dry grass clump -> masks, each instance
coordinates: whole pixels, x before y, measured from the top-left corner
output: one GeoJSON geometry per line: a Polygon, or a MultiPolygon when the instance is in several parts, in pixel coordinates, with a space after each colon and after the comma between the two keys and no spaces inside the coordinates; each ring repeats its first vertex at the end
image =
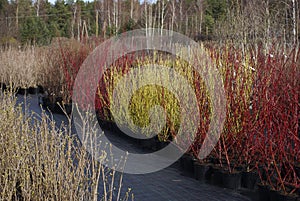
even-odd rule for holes
{"type": "MultiPolygon", "coordinates": [[[[0,49],[0,65],[1,69],[0,76],[0,82],[8,85],[12,85],[13,88],[19,87],[23,88],[36,87],[39,85],[43,85],[48,78],[48,75],[46,74],[52,66],[51,67],[48,55],[53,54],[48,47],[41,47],[27,46],[20,48],[11,46],[9,47],[0,49]]],[[[60,74],[56,71],[58,78],[60,74]]]]}
{"type": "MultiPolygon", "coordinates": [[[[72,135],[69,124],[62,124],[59,128],[54,121],[50,119],[43,113],[38,119],[33,114],[29,115],[25,114],[20,105],[16,105],[16,100],[13,96],[5,94],[0,94],[0,196],[0,200],[100,200],[116,200],[112,192],[114,189],[115,171],[105,168],[102,164],[103,160],[106,160],[105,153],[98,158],[98,161],[94,160],[81,146],[76,136],[72,135]]],[[[121,186],[122,177],[117,183],[121,186]]],[[[125,196],[125,200],[128,200],[128,192],[125,196]]],[[[118,192],[118,188],[114,191],[118,192]]]]}
{"type": "Polygon", "coordinates": [[[39,70],[42,64],[40,59],[38,59],[38,55],[40,55],[38,48],[27,46],[29,47],[19,48],[11,47],[4,49],[0,49],[0,66],[1,70],[0,75],[0,82],[8,84],[12,84],[16,87],[20,87],[24,88],[35,87],[38,85],[38,80],[39,70]]]}
{"type": "Polygon", "coordinates": [[[59,38],[54,40],[52,44],[48,46],[42,47],[26,46],[21,48],[13,47],[4,48],[0,49],[0,66],[1,70],[0,75],[0,82],[10,85],[15,88],[18,87],[24,88],[35,87],[39,85],[45,88],[52,101],[55,102],[55,98],[63,98],[64,102],[71,102],[72,86],[69,80],[74,80],[77,73],[82,63],[89,53],[88,45],[83,44],[75,40],[59,38]]]}
{"type": "Polygon", "coordinates": [[[38,62],[36,56],[36,48],[34,47],[27,46],[23,48],[19,48],[14,46],[9,46],[5,48],[0,48],[0,82],[8,85],[12,85],[15,87],[20,87],[25,88],[32,87],[37,85],[38,67],[39,67],[38,62]]]}

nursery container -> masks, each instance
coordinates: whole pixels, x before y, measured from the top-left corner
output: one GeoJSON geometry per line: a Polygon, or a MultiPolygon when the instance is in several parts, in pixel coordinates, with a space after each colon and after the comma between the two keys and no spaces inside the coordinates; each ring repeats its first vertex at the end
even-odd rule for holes
{"type": "Polygon", "coordinates": [[[194,175],[195,179],[202,181],[209,180],[211,176],[212,170],[211,172],[212,164],[206,163],[194,162],[194,175]]]}
{"type": "Polygon", "coordinates": [[[185,154],[181,157],[180,162],[182,169],[187,176],[192,176],[193,178],[194,174],[194,163],[196,160],[191,154],[187,154],[187,153],[185,154]]]}
{"type": "Polygon", "coordinates": [[[2,90],[3,91],[7,89],[6,84],[4,83],[0,83],[0,87],[2,90]]]}
{"type": "Polygon", "coordinates": [[[298,197],[299,199],[298,195],[294,194],[286,194],[280,191],[274,190],[270,190],[270,200],[273,201],[298,201],[298,197]]]}
{"type": "Polygon", "coordinates": [[[56,98],[54,103],[46,96],[42,96],[39,98],[39,102],[45,109],[49,109],[52,113],[59,114],[65,114],[63,110],[64,109],[67,114],[70,115],[72,111],[72,105],[71,103],[67,104],[63,104],[62,102],[62,98],[58,97],[59,98],[56,98]]]}
{"type": "Polygon", "coordinates": [[[223,187],[236,190],[240,188],[241,186],[241,179],[242,175],[241,172],[222,172],[222,185],[223,187]]]}
{"type": "Polygon", "coordinates": [[[16,93],[20,95],[27,95],[28,93],[28,89],[19,87],[18,89],[17,87],[16,93]]]}
{"type": "Polygon", "coordinates": [[[257,191],[259,199],[259,201],[270,201],[270,196],[271,192],[270,191],[270,187],[267,185],[265,185],[260,183],[256,186],[258,187],[257,191]]]}
{"type": "MultiPolygon", "coordinates": [[[[300,179],[300,164],[297,164],[294,166],[295,172],[298,178],[299,177],[300,179]]],[[[300,129],[299,128],[299,130],[300,130],[300,129]]]]}
{"type": "Polygon", "coordinates": [[[113,127],[115,127],[115,123],[111,121],[105,119],[101,119],[96,111],[96,115],[98,123],[101,129],[104,130],[112,131],[116,128],[113,127]]]}
{"type": "Polygon", "coordinates": [[[212,172],[210,180],[209,184],[210,182],[213,185],[221,186],[223,185],[222,176],[223,172],[221,168],[219,167],[213,166],[212,168],[212,172]]]}
{"type": "Polygon", "coordinates": [[[34,95],[34,94],[38,94],[39,92],[39,88],[37,87],[29,87],[28,89],[28,93],[34,95]]]}
{"type": "Polygon", "coordinates": [[[249,171],[243,171],[242,174],[241,183],[241,187],[253,190],[254,189],[256,184],[257,184],[259,176],[257,172],[253,171],[247,172],[249,171]]]}
{"type": "Polygon", "coordinates": [[[46,93],[45,92],[44,88],[40,85],[37,86],[38,90],[38,93],[42,94],[46,93]]]}
{"type": "Polygon", "coordinates": [[[156,141],[154,136],[153,138],[147,139],[141,139],[140,142],[141,147],[147,150],[156,150],[156,141]]]}

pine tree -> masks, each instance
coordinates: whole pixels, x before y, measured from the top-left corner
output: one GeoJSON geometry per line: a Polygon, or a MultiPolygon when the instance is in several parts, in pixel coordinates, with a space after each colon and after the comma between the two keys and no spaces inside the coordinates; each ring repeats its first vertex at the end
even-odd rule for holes
{"type": "Polygon", "coordinates": [[[217,23],[218,22],[224,20],[226,15],[227,5],[226,0],[206,0],[206,5],[205,18],[205,22],[206,34],[213,34],[215,27],[215,26],[217,23]]]}
{"type": "Polygon", "coordinates": [[[27,43],[27,44],[36,45],[45,45],[49,44],[51,40],[51,36],[46,24],[40,17],[28,17],[22,24],[21,28],[20,29],[21,42],[24,44],[27,43]]]}

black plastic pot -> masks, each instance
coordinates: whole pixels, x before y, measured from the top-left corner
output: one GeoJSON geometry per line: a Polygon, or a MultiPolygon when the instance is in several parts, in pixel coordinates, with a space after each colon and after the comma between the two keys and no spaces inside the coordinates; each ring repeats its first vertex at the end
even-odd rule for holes
{"type": "Polygon", "coordinates": [[[285,194],[282,192],[274,190],[270,190],[270,200],[273,201],[298,201],[299,196],[295,194],[285,194]]]}
{"type": "Polygon", "coordinates": [[[39,93],[39,88],[37,87],[29,87],[28,89],[28,93],[34,95],[39,93]]]}
{"type": "Polygon", "coordinates": [[[211,172],[212,165],[208,163],[204,163],[194,162],[194,175],[195,179],[202,181],[209,180],[211,176],[211,174],[212,170],[211,172]]]}
{"type": "Polygon", "coordinates": [[[16,190],[16,193],[13,195],[12,200],[18,200],[23,201],[24,199],[23,195],[22,194],[22,190],[21,183],[18,179],[15,186],[16,190]]]}
{"type": "MultiPolygon", "coordinates": [[[[300,178],[300,164],[296,165],[294,167],[296,175],[300,178]]],[[[299,128],[299,130],[300,130],[300,129],[299,128]]]]}
{"type": "Polygon", "coordinates": [[[68,104],[64,104],[64,108],[65,108],[67,114],[71,114],[72,112],[72,104],[70,103],[68,104]]]}
{"type": "Polygon", "coordinates": [[[5,83],[0,83],[0,88],[3,90],[1,91],[5,91],[7,88],[5,83]]]}
{"type": "Polygon", "coordinates": [[[57,114],[61,114],[65,115],[65,113],[69,115],[72,113],[72,103],[68,103],[68,104],[63,103],[61,99],[56,99],[56,101],[57,102],[53,103],[52,112],[57,114]]]}
{"type": "Polygon", "coordinates": [[[158,140],[157,138],[156,143],[157,150],[159,150],[164,148],[168,145],[169,145],[170,142],[159,141],[159,138],[158,140]]]}
{"type": "Polygon", "coordinates": [[[57,114],[64,114],[63,111],[59,105],[55,103],[51,103],[49,109],[50,109],[52,113],[57,114]]]}
{"type": "Polygon", "coordinates": [[[255,187],[255,186],[259,180],[259,176],[257,172],[251,171],[252,172],[243,171],[242,174],[241,183],[241,187],[253,190],[255,187]]]}
{"type": "Polygon", "coordinates": [[[156,142],[155,138],[152,138],[148,139],[142,139],[140,142],[141,147],[147,150],[156,150],[156,142]]]}
{"type": "Polygon", "coordinates": [[[112,122],[110,121],[104,120],[100,118],[97,118],[99,125],[102,129],[106,129],[107,130],[112,131],[112,122]]]}
{"type": "Polygon", "coordinates": [[[17,94],[21,95],[25,95],[32,94],[32,95],[40,93],[39,92],[39,91],[38,87],[34,87],[24,88],[19,87],[19,89],[18,87],[16,91],[17,93],[17,94]]]}
{"type": "Polygon", "coordinates": [[[181,157],[179,160],[179,162],[181,170],[184,170],[184,161],[186,156],[187,158],[187,154],[185,154],[182,156],[181,157]]]}
{"type": "Polygon", "coordinates": [[[235,190],[239,189],[241,186],[241,180],[242,176],[241,172],[231,172],[233,173],[227,172],[223,172],[222,175],[222,181],[223,187],[235,190]]]}
{"type": "MultiPolygon", "coordinates": [[[[150,140],[150,150],[155,151],[161,150],[162,149],[166,147],[169,143],[167,142],[163,142],[159,140],[157,136],[154,137],[150,139],[146,139],[146,141],[150,140]]],[[[143,140],[140,140],[140,145],[142,145],[145,140],[141,139],[143,140]]]]}
{"type": "Polygon", "coordinates": [[[38,93],[43,94],[45,93],[45,91],[43,87],[39,85],[37,86],[38,90],[38,93]]]}
{"type": "Polygon", "coordinates": [[[208,159],[208,161],[212,164],[217,164],[218,163],[218,159],[214,157],[210,156],[206,158],[208,159]]]}
{"type": "Polygon", "coordinates": [[[28,89],[22,88],[17,88],[16,93],[20,95],[27,95],[28,93],[28,89]]]}
{"type": "Polygon", "coordinates": [[[61,98],[56,98],[56,99],[55,103],[52,103],[48,97],[41,97],[39,101],[42,106],[46,109],[51,111],[51,112],[56,114],[60,114],[64,115],[66,111],[66,113],[69,115],[71,114],[72,110],[72,104],[62,104],[61,98]],[[65,112],[64,111],[65,108],[65,112]]]}
{"type": "Polygon", "coordinates": [[[222,178],[223,172],[220,167],[212,167],[212,172],[211,177],[209,183],[213,185],[219,186],[223,186],[223,180],[222,178]]]}
{"type": "Polygon", "coordinates": [[[39,97],[39,104],[41,105],[46,109],[50,104],[51,103],[49,98],[48,97],[40,96],[39,97]]]}
{"type": "Polygon", "coordinates": [[[182,158],[182,162],[183,170],[185,174],[185,175],[190,176],[192,176],[193,178],[194,174],[194,165],[195,159],[192,155],[188,154],[184,154],[182,158]]]}
{"type": "Polygon", "coordinates": [[[260,183],[257,185],[258,189],[257,190],[259,201],[270,201],[270,196],[271,192],[270,191],[270,187],[268,185],[264,185],[260,183]]]}

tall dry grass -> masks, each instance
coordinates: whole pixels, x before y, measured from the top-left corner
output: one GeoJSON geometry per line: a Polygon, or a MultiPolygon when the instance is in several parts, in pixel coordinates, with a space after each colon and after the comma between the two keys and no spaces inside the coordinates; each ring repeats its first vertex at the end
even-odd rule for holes
{"type": "MultiPolygon", "coordinates": [[[[44,113],[40,116],[25,113],[20,105],[16,105],[16,100],[13,95],[5,93],[0,93],[0,200],[104,200],[115,200],[122,195],[118,194],[122,181],[122,176],[115,179],[116,171],[105,168],[102,163],[106,158],[105,152],[96,160],[90,156],[80,144],[76,136],[71,131],[70,122],[60,125],[57,124],[44,113]]],[[[129,200],[129,192],[122,196],[125,200],[129,200]]]]}
{"type": "Polygon", "coordinates": [[[42,61],[40,55],[39,49],[37,48],[28,46],[21,49],[14,47],[9,47],[5,49],[0,49],[0,69],[1,67],[0,76],[0,82],[7,84],[11,84],[15,87],[20,87],[24,88],[35,87],[38,85],[39,79],[40,69],[42,65],[42,61]]]}
{"type": "Polygon", "coordinates": [[[74,70],[74,66],[80,67],[82,63],[89,53],[89,47],[74,40],[66,39],[60,39],[53,42],[51,45],[42,47],[26,46],[21,48],[13,47],[9,47],[0,49],[0,83],[3,83],[14,88],[24,88],[35,87],[39,85],[43,87],[47,92],[53,103],[57,97],[63,98],[64,102],[70,103],[71,95],[72,86],[69,85],[68,80],[75,79],[74,77],[70,78],[66,75],[71,75],[76,76],[76,73],[70,72],[65,72],[66,69],[74,70]]]}

